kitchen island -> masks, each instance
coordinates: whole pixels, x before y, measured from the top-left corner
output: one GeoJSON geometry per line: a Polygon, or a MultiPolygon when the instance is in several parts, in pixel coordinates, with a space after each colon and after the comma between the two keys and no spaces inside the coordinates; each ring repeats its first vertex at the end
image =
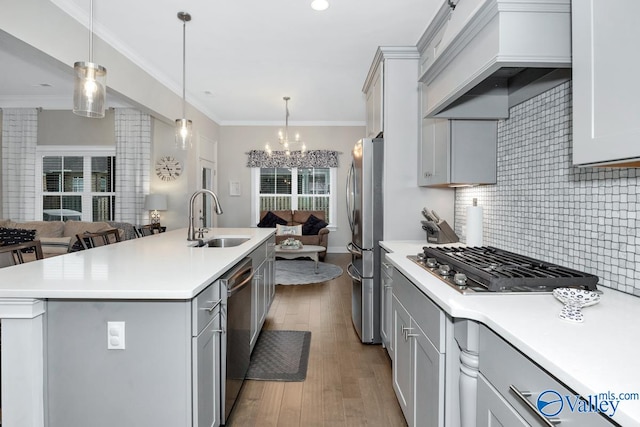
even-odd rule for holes
{"type": "Polygon", "coordinates": [[[206,239],[223,236],[248,237],[248,241],[237,246],[224,248],[196,247],[186,240],[187,229],[177,230],[6,268],[0,269],[0,318],[2,322],[2,408],[4,425],[27,426],[56,425],[51,415],[75,411],[86,416],[84,425],[191,425],[192,380],[191,376],[192,316],[191,301],[232,267],[266,243],[274,233],[274,229],[238,228],[234,229],[210,229],[206,239]],[[108,350],[107,320],[117,322],[127,320],[125,350],[108,350]],[[62,407],[57,402],[65,402],[62,393],[78,399],[75,405],[62,407]],[[87,410],[96,401],[103,402],[97,412],[87,410]],[[155,384],[140,384],[151,377],[155,384]],[[142,391],[138,401],[130,399],[142,391]],[[90,355],[91,360],[82,360],[82,355],[90,355]],[[57,359],[62,364],[59,369],[54,363],[57,359]],[[140,424],[139,416],[146,416],[145,421],[140,424]],[[85,399],[92,404],[83,405],[85,399]],[[67,373],[69,381],[64,385],[67,373]]]}
{"type": "MultiPolygon", "coordinates": [[[[406,255],[416,255],[426,243],[413,241],[395,242],[381,242],[381,246],[388,251],[386,259],[420,291],[452,318],[458,320],[470,320],[490,330],[567,387],[572,392],[585,397],[611,393],[615,394],[628,393],[627,400],[620,400],[614,410],[610,406],[607,415],[621,426],[640,426],[640,360],[636,356],[640,347],[640,330],[632,326],[637,323],[640,301],[637,297],[603,287],[598,288],[604,292],[600,303],[584,309],[584,323],[571,323],[561,319],[558,315],[563,305],[550,294],[527,294],[523,295],[491,294],[462,295],[408,259],[406,255]]],[[[495,356],[479,354],[481,372],[484,358],[495,356]]],[[[506,372],[512,377],[518,377],[522,371],[506,372]]],[[[508,371],[509,366],[504,365],[501,370],[508,371]]]]}

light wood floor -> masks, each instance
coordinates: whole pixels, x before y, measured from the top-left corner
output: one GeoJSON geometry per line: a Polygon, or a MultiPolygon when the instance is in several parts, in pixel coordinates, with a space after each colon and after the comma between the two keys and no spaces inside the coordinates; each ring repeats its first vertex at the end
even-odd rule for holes
{"type": "Polygon", "coordinates": [[[364,345],[360,343],[351,321],[351,281],[345,270],[351,256],[346,254],[328,254],[325,261],[341,266],[345,273],[339,278],[319,284],[291,286],[276,286],[276,295],[265,324],[264,329],[281,330],[310,330],[312,335],[307,377],[304,382],[290,382],[246,381],[227,424],[232,427],[257,426],[299,426],[303,427],[324,426],[376,426],[385,427],[406,426],[403,416],[392,387],[391,364],[385,349],[378,345],[364,345]]]}

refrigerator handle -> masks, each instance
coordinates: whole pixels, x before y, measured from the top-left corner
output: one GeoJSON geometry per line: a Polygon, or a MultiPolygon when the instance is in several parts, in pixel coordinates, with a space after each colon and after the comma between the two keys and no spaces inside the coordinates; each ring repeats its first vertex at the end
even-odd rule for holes
{"type": "Polygon", "coordinates": [[[362,282],[362,278],[357,274],[357,270],[355,274],[351,272],[352,267],[355,271],[355,266],[354,268],[353,264],[349,264],[347,268],[347,273],[351,278],[353,280],[358,282],[362,282]]]}
{"type": "Polygon", "coordinates": [[[347,215],[350,228],[353,234],[354,230],[353,209],[353,181],[354,165],[352,161],[350,168],[348,172],[346,184],[346,199],[347,215]]]}
{"type": "Polygon", "coordinates": [[[358,250],[357,247],[354,246],[353,243],[348,243],[346,247],[349,253],[353,255],[360,256],[361,258],[362,254],[362,251],[358,250]]]}

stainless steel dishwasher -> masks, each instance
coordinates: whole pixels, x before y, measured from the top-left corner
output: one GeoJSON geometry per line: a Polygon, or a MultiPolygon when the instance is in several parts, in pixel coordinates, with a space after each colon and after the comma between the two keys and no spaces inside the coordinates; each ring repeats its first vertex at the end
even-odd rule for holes
{"type": "Polygon", "coordinates": [[[245,258],[228,272],[220,278],[220,282],[227,294],[226,319],[226,364],[225,385],[222,398],[224,405],[222,424],[225,424],[236,400],[244,381],[249,364],[250,358],[251,299],[251,284],[253,277],[252,262],[251,258],[245,258]]]}

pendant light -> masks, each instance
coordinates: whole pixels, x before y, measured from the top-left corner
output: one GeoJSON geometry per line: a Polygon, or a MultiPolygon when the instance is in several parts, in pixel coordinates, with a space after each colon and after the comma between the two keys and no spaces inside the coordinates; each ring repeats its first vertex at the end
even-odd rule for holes
{"type": "Polygon", "coordinates": [[[74,81],[74,90],[73,113],[80,116],[95,118],[103,118],[105,114],[106,86],[106,68],[93,62],[93,0],[90,0],[90,30],[89,53],[89,62],[74,62],[74,69],[75,76],[74,81]]]}
{"type": "Polygon", "coordinates": [[[175,121],[176,125],[176,144],[178,148],[185,150],[191,146],[192,132],[192,121],[187,119],[186,118],[186,99],[185,95],[186,87],[185,79],[186,73],[186,22],[191,21],[191,14],[184,12],[179,12],[177,15],[178,19],[183,22],[183,81],[182,104],[182,118],[175,121]]]}

